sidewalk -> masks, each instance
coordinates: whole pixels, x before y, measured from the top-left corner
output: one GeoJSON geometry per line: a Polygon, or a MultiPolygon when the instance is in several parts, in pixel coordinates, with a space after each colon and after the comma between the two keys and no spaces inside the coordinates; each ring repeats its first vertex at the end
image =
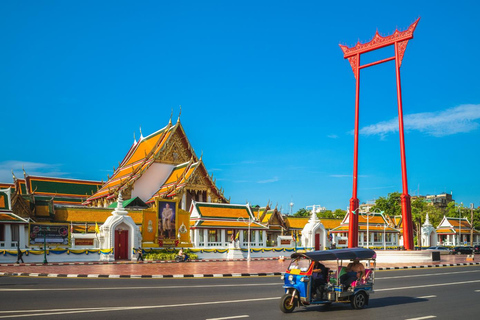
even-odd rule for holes
{"type": "MultiPolygon", "coordinates": [[[[137,263],[129,261],[111,262],[62,263],[38,264],[0,264],[0,276],[30,276],[88,278],[167,278],[220,277],[279,276],[284,273],[290,262],[289,258],[284,261],[276,259],[253,259],[249,262],[243,259],[234,261],[220,260],[205,260],[180,263],[169,261],[149,261],[137,263]]],[[[466,255],[441,256],[441,261],[427,264],[401,263],[390,264],[386,263],[377,264],[377,270],[408,269],[413,268],[429,268],[455,266],[480,265],[480,257],[475,257],[474,261],[466,261],[466,255]]],[[[332,267],[329,262],[326,267],[332,267]]]]}

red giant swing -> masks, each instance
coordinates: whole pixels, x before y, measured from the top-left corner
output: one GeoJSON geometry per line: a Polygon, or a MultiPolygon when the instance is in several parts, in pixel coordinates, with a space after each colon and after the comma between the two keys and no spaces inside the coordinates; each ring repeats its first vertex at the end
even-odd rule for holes
{"type": "Polygon", "coordinates": [[[358,217],[359,201],[357,197],[358,165],[358,145],[359,123],[359,105],[360,83],[360,70],[375,65],[390,61],[395,60],[399,127],[402,176],[403,191],[401,197],[404,246],[406,250],[414,250],[412,217],[411,214],[411,199],[408,190],[405,149],[403,116],[400,74],[400,68],[408,41],[413,38],[414,31],[420,19],[419,17],[415,22],[411,24],[407,30],[401,32],[397,30],[390,36],[382,37],[377,32],[372,40],[366,44],[358,43],[352,47],[340,45],[346,59],[350,62],[356,81],[355,118],[354,143],[353,192],[350,200],[349,221],[348,248],[358,247],[358,217]],[[360,65],[360,56],[362,54],[392,45],[394,46],[395,56],[363,65],[360,65]]]}

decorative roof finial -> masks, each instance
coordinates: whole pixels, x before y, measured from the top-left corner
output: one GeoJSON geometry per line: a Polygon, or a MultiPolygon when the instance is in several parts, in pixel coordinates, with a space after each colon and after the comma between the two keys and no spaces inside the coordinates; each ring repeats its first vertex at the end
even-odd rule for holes
{"type": "Polygon", "coordinates": [[[426,217],[426,219],[424,225],[425,226],[431,225],[429,220],[429,216],[427,212],[426,217]]]}
{"type": "Polygon", "coordinates": [[[180,122],[181,111],[182,109],[180,104],[179,108],[180,106],[180,109],[178,117],[177,122],[180,122]]]}
{"type": "Polygon", "coordinates": [[[173,124],[172,123],[173,111],[173,107],[171,110],[171,115],[169,121],[169,125],[173,124]]]}
{"type": "Polygon", "coordinates": [[[14,183],[17,179],[14,173],[13,169],[11,169],[12,176],[14,181],[14,183]]]}
{"type": "Polygon", "coordinates": [[[140,139],[138,140],[143,140],[143,136],[141,128],[141,125],[140,128],[140,139]]]}
{"type": "Polygon", "coordinates": [[[119,191],[117,202],[117,207],[118,209],[122,209],[123,207],[123,202],[122,193],[123,192],[119,191]]]}
{"type": "Polygon", "coordinates": [[[135,131],[133,134],[134,138],[134,144],[138,143],[137,142],[135,135],[135,131]]]}
{"type": "Polygon", "coordinates": [[[24,168],[24,165],[22,165],[23,175],[24,173],[24,177],[26,180],[27,175],[24,168]]]}

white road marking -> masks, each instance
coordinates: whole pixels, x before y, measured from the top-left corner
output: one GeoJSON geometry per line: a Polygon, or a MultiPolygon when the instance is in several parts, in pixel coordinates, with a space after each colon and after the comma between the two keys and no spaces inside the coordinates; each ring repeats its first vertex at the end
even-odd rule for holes
{"type": "Polygon", "coordinates": [[[0,314],[11,313],[8,315],[4,315],[0,316],[0,319],[9,318],[28,317],[52,315],[76,314],[80,313],[103,312],[107,312],[129,310],[156,309],[162,308],[185,307],[219,304],[241,303],[254,302],[259,302],[269,300],[276,300],[281,298],[279,297],[270,297],[268,298],[248,299],[236,300],[201,302],[195,303],[179,304],[165,305],[143,306],[121,307],[110,307],[88,308],[62,309],[29,310],[0,311],[0,314]],[[18,314],[11,314],[16,313],[18,314]]]}
{"type": "Polygon", "coordinates": [[[420,320],[427,319],[436,318],[436,316],[430,315],[431,316],[426,316],[414,318],[405,319],[408,320],[420,320]]]}
{"type": "Polygon", "coordinates": [[[433,273],[414,275],[399,276],[383,277],[375,277],[375,280],[384,280],[395,279],[408,278],[421,277],[434,276],[447,275],[456,274],[471,273],[475,273],[480,272],[480,270],[472,270],[468,271],[451,272],[437,273],[433,273]]]}
{"type": "Polygon", "coordinates": [[[278,286],[282,284],[276,283],[264,283],[260,284],[256,283],[254,284],[238,284],[216,285],[206,285],[184,286],[156,286],[152,287],[148,286],[128,287],[108,287],[102,288],[98,287],[80,288],[38,288],[40,289],[32,288],[0,288],[0,292],[10,292],[35,291],[78,291],[101,290],[136,290],[159,289],[178,289],[187,287],[190,288],[203,288],[226,287],[241,287],[262,286],[278,286]]]}
{"type": "Polygon", "coordinates": [[[480,290],[475,290],[475,292],[480,292],[480,290]]]}
{"type": "Polygon", "coordinates": [[[430,296],[425,296],[417,297],[417,299],[421,299],[434,298],[438,296],[435,295],[428,295],[430,296]]]}
{"type": "Polygon", "coordinates": [[[425,285],[412,286],[402,287],[387,288],[381,289],[376,289],[374,290],[375,292],[388,291],[402,290],[409,289],[413,289],[431,287],[445,286],[456,285],[474,283],[476,283],[480,282],[480,280],[472,280],[470,281],[453,282],[447,283],[441,283],[425,285]]]}
{"type": "Polygon", "coordinates": [[[249,315],[241,315],[239,316],[224,317],[220,318],[210,318],[205,320],[223,320],[232,319],[245,318],[249,318],[249,315]]]}

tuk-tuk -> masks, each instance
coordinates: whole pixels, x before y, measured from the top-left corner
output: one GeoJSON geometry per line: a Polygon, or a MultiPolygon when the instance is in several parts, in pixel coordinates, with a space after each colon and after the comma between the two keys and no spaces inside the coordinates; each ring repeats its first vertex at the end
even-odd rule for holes
{"type": "Polygon", "coordinates": [[[368,305],[369,295],[373,293],[375,262],[376,254],[374,250],[362,248],[353,248],[349,249],[339,249],[319,251],[314,251],[303,253],[295,253],[291,255],[291,263],[282,278],[284,281],[285,295],[281,298],[280,305],[281,312],[290,313],[298,306],[305,306],[322,304],[329,305],[334,302],[349,303],[355,309],[361,309],[368,305]],[[353,273],[354,281],[352,281],[352,272],[347,273],[347,263],[355,262],[365,266],[361,278],[357,278],[356,272],[353,273]],[[320,261],[331,261],[325,267],[320,261]]]}

